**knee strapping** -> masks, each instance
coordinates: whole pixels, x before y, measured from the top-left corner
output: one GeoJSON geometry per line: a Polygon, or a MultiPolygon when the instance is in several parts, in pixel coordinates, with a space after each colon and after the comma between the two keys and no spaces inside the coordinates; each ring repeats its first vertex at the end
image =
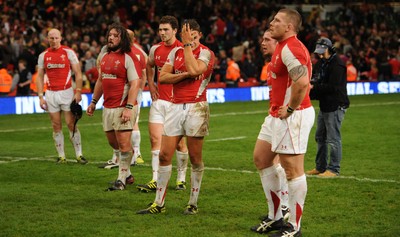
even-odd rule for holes
{"type": "Polygon", "coordinates": [[[121,161],[125,161],[132,157],[133,156],[133,152],[131,151],[127,152],[121,152],[120,159],[121,161]]]}
{"type": "Polygon", "coordinates": [[[200,163],[202,164],[192,164],[192,171],[195,172],[200,172],[204,171],[204,163],[200,163]]]}

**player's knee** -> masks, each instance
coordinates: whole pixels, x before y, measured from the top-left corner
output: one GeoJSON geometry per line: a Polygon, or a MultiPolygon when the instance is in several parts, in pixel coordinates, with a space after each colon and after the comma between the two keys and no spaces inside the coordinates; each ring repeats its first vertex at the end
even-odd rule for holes
{"type": "Polygon", "coordinates": [[[204,169],[204,164],[205,163],[201,162],[197,164],[193,164],[192,162],[192,170],[195,172],[202,172],[204,169]]]}

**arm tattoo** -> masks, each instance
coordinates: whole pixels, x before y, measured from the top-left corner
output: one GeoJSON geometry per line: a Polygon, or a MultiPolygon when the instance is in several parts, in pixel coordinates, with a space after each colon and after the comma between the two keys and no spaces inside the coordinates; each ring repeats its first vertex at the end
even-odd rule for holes
{"type": "Polygon", "coordinates": [[[307,69],[305,65],[301,65],[297,66],[291,70],[290,69],[289,75],[293,82],[295,82],[299,80],[302,77],[307,75],[307,69]]]}

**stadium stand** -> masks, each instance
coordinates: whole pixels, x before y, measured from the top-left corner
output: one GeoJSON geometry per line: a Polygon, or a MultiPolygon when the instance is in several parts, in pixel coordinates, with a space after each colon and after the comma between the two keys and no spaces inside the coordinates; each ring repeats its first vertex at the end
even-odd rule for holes
{"type": "MultiPolygon", "coordinates": [[[[260,75],[264,61],[260,52],[259,44],[262,34],[266,30],[273,15],[282,7],[296,8],[303,15],[303,29],[298,36],[311,53],[317,39],[323,36],[330,38],[344,60],[351,59],[358,72],[357,80],[398,80],[400,56],[399,43],[400,30],[397,22],[400,17],[400,5],[394,2],[378,3],[337,3],[329,1],[319,6],[320,1],[306,1],[310,4],[296,5],[287,5],[289,1],[276,1],[268,4],[262,1],[254,1],[254,4],[249,4],[245,1],[225,1],[221,0],[207,1],[185,1],[185,5],[178,1],[121,1],[93,0],[83,1],[79,0],[63,1],[46,0],[32,1],[22,1],[0,0],[1,17],[0,48],[0,68],[6,68],[12,76],[19,59],[24,58],[28,63],[30,70],[34,73],[38,55],[47,47],[46,36],[47,30],[54,27],[63,30],[63,44],[73,48],[83,63],[84,53],[90,50],[95,58],[105,43],[106,26],[111,22],[120,22],[128,28],[134,30],[138,41],[147,53],[153,43],[159,41],[157,34],[158,21],[162,15],[174,15],[180,20],[195,17],[203,27],[204,37],[203,42],[215,52],[218,59],[220,51],[225,51],[229,58],[234,58],[241,69],[250,65],[255,70],[240,70],[254,74],[256,70],[256,75],[242,75],[247,81],[238,83],[238,87],[261,85],[260,75]]],[[[224,87],[225,81],[220,80],[218,62],[210,87],[224,87]]]]}

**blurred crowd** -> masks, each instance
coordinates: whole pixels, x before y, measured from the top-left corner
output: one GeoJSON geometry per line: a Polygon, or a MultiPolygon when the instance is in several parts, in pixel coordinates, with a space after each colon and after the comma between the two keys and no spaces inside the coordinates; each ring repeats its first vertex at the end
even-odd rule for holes
{"type": "MultiPolygon", "coordinates": [[[[270,3],[266,1],[224,0],[188,0],[184,1],[160,0],[128,0],[124,1],[106,0],[74,0],[66,1],[44,0],[0,0],[0,29],[0,77],[5,70],[12,76],[18,72],[18,62],[23,59],[28,70],[34,75],[38,56],[48,45],[46,39],[47,31],[52,28],[61,29],[63,36],[62,44],[70,46],[81,58],[83,74],[95,67],[95,60],[101,48],[106,42],[105,34],[110,23],[119,22],[135,32],[136,39],[146,52],[160,40],[157,34],[159,19],[164,15],[174,15],[181,21],[188,18],[195,18],[202,27],[203,37],[202,42],[215,52],[217,57],[213,79],[214,81],[225,82],[232,80],[246,81],[250,79],[255,79],[262,84],[261,73],[265,61],[260,52],[260,40],[274,14],[288,2],[283,0],[270,3]]],[[[400,18],[399,6],[394,3],[345,3],[328,12],[329,1],[323,5],[315,5],[310,11],[303,11],[301,5],[293,5],[303,16],[303,28],[297,37],[313,52],[318,38],[325,37],[331,39],[337,51],[345,62],[356,70],[355,80],[399,80],[400,43],[398,23],[400,18]]],[[[311,5],[314,1],[306,1],[311,5]]],[[[314,56],[314,62],[318,59],[314,56]]]]}

